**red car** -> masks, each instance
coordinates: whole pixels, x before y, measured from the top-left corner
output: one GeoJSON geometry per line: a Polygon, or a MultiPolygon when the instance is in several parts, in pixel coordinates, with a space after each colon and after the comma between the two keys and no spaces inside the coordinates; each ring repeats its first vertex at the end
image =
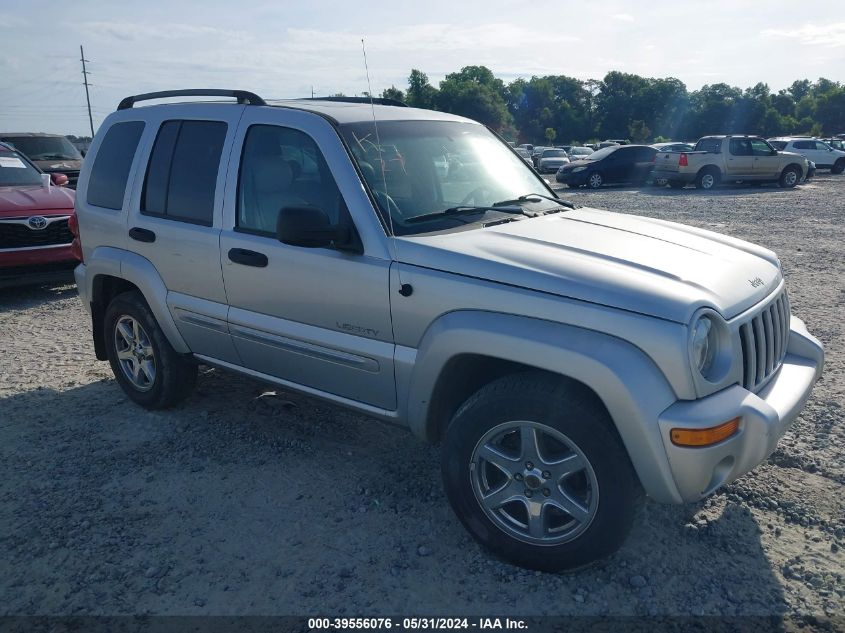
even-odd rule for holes
{"type": "Polygon", "coordinates": [[[68,279],[72,280],[72,270],[79,261],[73,252],[80,250],[73,244],[74,192],[66,187],[67,177],[63,174],[44,174],[24,156],[9,146],[0,142],[0,288],[68,279]]]}

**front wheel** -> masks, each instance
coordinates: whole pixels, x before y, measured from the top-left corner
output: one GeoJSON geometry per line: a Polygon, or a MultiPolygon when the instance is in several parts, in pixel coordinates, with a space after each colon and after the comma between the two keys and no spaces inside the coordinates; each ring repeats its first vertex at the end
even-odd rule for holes
{"type": "Polygon", "coordinates": [[[581,567],[612,554],[624,541],[642,500],[642,492],[626,452],[606,412],[595,399],[557,377],[533,372],[504,377],[482,388],[459,409],[447,429],[442,452],[442,470],[445,488],[453,509],[472,536],[492,552],[516,564],[537,570],[554,571],[581,567]]]}
{"type": "Polygon", "coordinates": [[[591,189],[598,189],[602,186],[603,182],[603,178],[601,172],[595,172],[590,174],[587,180],[587,186],[591,189]]]}
{"type": "Polygon", "coordinates": [[[800,171],[797,167],[791,166],[784,169],[779,179],[779,185],[783,188],[794,188],[799,182],[801,175],[800,171]]]}
{"type": "Polygon", "coordinates": [[[165,336],[140,293],[132,291],[118,295],[110,303],[106,310],[104,333],[107,356],[116,379],[128,397],[145,408],[156,409],[171,406],[182,400],[192,392],[197,377],[197,365],[174,350],[165,336]]]}
{"type": "Polygon", "coordinates": [[[845,169],[845,159],[841,158],[836,161],[831,169],[831,174],[842,174],[845,169]]]}

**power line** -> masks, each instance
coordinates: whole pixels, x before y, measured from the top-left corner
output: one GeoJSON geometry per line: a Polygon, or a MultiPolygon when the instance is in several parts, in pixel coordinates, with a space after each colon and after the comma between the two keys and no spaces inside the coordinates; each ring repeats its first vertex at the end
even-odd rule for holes
{"type": "Polygon", "coordinates": [[[87,104],[89,121],[91,132],[91,137],[94,138],[94,131],[89,92],[89,85],[87,80],[88,72],[85,65],[87,60],[84,57],[84,53],[82,45],[80,45],[80,51],[82,66],[83,81],[85,88],[86,100],[87,104]]]}

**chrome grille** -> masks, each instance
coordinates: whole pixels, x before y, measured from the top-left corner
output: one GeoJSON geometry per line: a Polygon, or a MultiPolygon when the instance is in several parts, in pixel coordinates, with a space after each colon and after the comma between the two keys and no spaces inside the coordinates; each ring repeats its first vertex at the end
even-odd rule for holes
{"type": "Polygon", "coordinates": [[[755,391],[774,373],[779,369],[785,357],[789,333],[790,308],[786,292],[783,291],[772,301],[745,322],[740,325],[739,331],[743,360],[743,386],[750,391],[755,391]]]}
{"type": "Polygon", "coordinates": [[[35,230],[26,225],[26,219],[0,221],[0,250],[69,244],[74,239],[68,228],[68,219],[66,215],[59,218],[46,217],[48,224],[44,229],[35,230]]]}

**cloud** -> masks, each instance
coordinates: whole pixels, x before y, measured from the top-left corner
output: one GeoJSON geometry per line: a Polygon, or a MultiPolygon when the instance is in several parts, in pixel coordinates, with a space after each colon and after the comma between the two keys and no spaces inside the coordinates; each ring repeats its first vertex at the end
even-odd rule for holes
{"type": "Polygon", "coordinates": [[[14,28],[28,25],[27,20],[11,15],[3,13],[0,13],[0,28],[14,28]]]}
{"type": "Polygon", "coordinates": [[[840,47],[845,46],[845,21],[821,25],[806,23],[799,28],[791,29],[765,29],[760,34],[765,38],[771,38],[780,39],[785,38],[797,40],[806,45],[815,45],[831,47],[840,47]]]}
{"type": "Polygon", "coordinates": [[[628,22],[634,22],[635,20],[634,16],[626,13],[619,13],[610,15],[611,18],[619,21],[628,22]]]}
{"type": "Polygon", "coordinates": [[[230,42],[234,41],[243,42],[252,38],[246,32],[209,26],[175,23],[147,24],[139,22],[111,21],[95,21],[82,23],[71,23],[70,26],[89,34],[108,37],[122,41],[147,41],[156,39],[165,40],[179,40],[191,38],[213,38],[230,42]]]}

